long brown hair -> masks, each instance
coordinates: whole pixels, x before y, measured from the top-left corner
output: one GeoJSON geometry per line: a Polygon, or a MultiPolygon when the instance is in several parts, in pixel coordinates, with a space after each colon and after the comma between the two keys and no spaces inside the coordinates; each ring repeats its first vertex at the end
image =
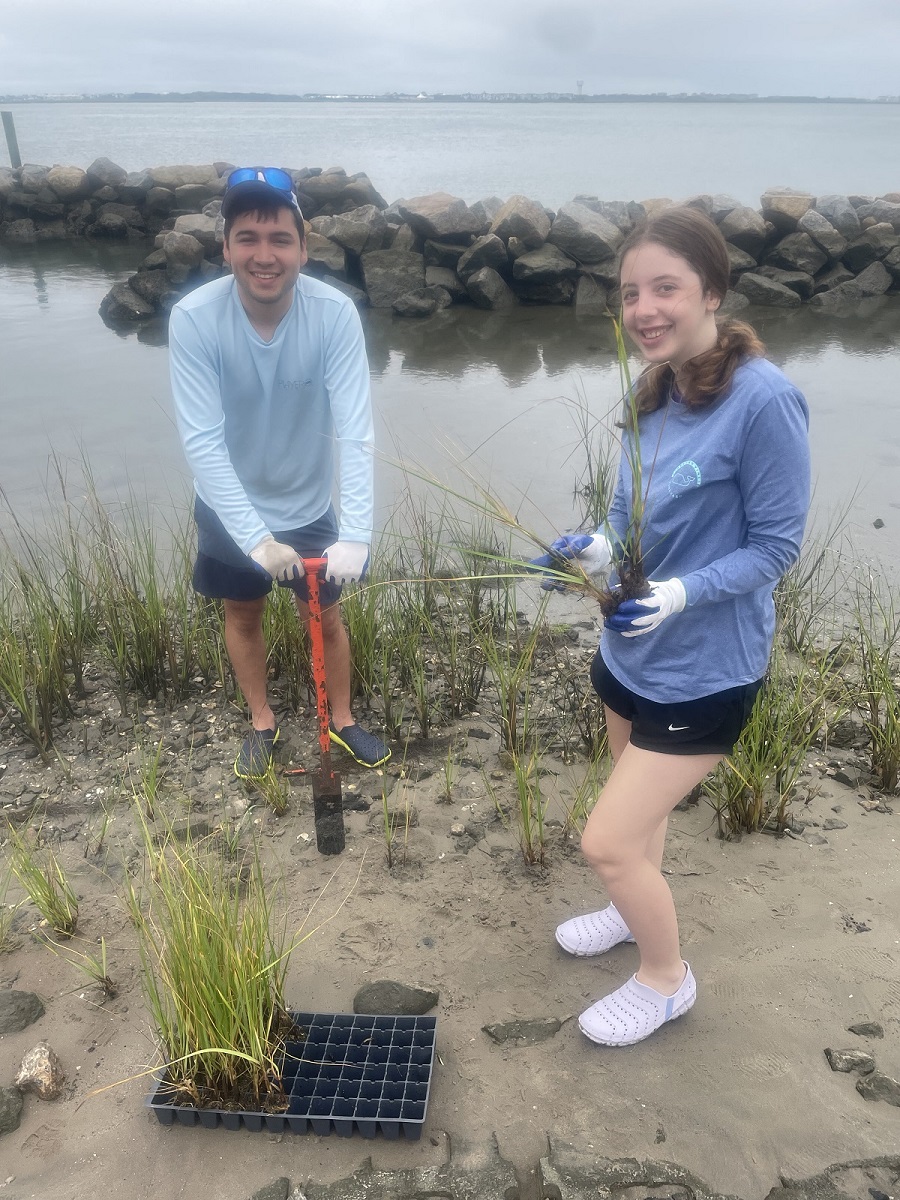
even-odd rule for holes
{"type": "MultiPolygon", "coordinates": [[[[703,289],[722,301],[728,289],[730,274],[730,263],[724,238],[712,220],[699,210],[685,206],[666,209],[639,226],[627,237],[620,250],[619,258],[620,270],[626,254],[640,245],[654,243],[683,258],[700,278],[703,289]]],[[[716,346],[684,363],[677,385],[684,404],[690,408],[701,408],[712,404],[727,391],[737,368],[749,357],[763,357],[766,348],[750,325],[726,317],[718,323],[718,338],[716,346]]],[[[670,364],[654,364],[645,369],[635,384],[635,409],[638,415],[652,412],[666,404],[675,382],[675,374],[670,364]]]]}

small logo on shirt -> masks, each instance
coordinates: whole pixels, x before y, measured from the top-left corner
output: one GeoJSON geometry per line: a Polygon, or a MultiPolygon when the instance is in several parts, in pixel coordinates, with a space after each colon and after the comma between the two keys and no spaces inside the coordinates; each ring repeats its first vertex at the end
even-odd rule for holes
{"type": "Polygon", "coordinates": [[[670,495],[676,497],[693,488],[700,487],[702,480],[701,471],[697,463],[692,460],[685,460],[674,469],[669,484],[670,495]]]}
{"type": "Polygon", "coordinates": [[[277,380],[277,386],[284,390],[294,390],[298,391],[309,384],[311,380],[293,379],[295,380],[277,380]]]}
{"type": "Polygon", "coordinates": [[[688,725],[680,726],[676,726],[670,723],[667,730],[671,732],[683,731],[687,730],[691,727],[688,725]]]}

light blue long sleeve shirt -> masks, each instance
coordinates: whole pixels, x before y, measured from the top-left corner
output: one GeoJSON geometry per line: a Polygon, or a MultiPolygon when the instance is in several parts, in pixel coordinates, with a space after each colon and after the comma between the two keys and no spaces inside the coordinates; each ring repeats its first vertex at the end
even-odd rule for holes
{"type": "Polygon", "coordinates": [[[322,516],[331,504],[336,446],[340,463],[340,540],[371,543],[373,519],[373,432],[369,371],[361,325],[354,304],[340,292],[313,278],[299,276],[290,308],[269,343],[263,340],[250,323],[232,277],[218,279],[191,292],[172,309],[169,330],[171,382],[178,428],[199,497],[214,510],[239,548],[246,554],[270,531],[304,527],[322,516]]]}
{"type": "MultiPolygon", "coordinates": [[[[645,574],[654,581],[680,578],[686,591],[686,609],[668,618],[655,630],[630,639],[604,628],[601,644],[602,657],[615,677],[637,694],[661,703],[690,700],[760,679],[765,673],[776,627],[773,594],[777,582],[798,558],[810,501],[807,401],[778,368],[763,358],[751,358],[736,371],[729,392],[708,408],[693,411],[674,398],[656,412],[643,416],[638,424],[646,511],[642,542],[645,574]]],[[[623,450],[615,494],[604,532],[613,546],[614,560],[628,532],[633,482],[628,453],[623,450]]]]}

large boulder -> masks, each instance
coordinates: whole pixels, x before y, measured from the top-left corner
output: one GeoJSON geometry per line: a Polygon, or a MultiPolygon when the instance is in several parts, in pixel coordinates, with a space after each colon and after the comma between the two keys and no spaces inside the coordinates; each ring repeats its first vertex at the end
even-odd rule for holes
{"type": "Polygon", "coordinates": [[[199,214],[187,214],[176,218],[174,225],[174,233],[191,236],[200,244],[206,255],[214,256],[222,252],[223,236],[218,230],[218,224],[217,219],[199,214]]]}
{"type": "MultiPolygon", "coordinates": [[[[219,191],[208,184],[203,183],[199,184],[189,183],[180,186],[175,189],[175,208],[182,210],[201,210],[212,200],[219,196],[219,191]]],[[[125,189],[119,189],[121,193],[125,189]]]]}
{"type": "Polygon", "coordinates": [[[761,196],[761,207],[763,219],[771,222],[779,232],[790,232],[796,229],[801,218],[813,207],[815,200],[811,194],[795,191],[794,189],[778,187],[769,189],[761,196]]]}
{"type": "Polygon", "coordinates": [[[864,229],[862,233],[848,245],[840,261],[856,274],[877,260],[882,259],[900,243],[890,223],[879,223],[864,229]]]}
{"type": "Polygon", "coordinates": [[[350,209],[372,205],[382,210],[387,207],[387,202],[374,186],[366,173],[360,172],[349,177],[343,193],[343,199],[350,209]]]}
{"type": "Polygon", "coordinates": [[[466,284],[469,296],[478,307],[490,310],[500,310],[514,307],[517,303],[516,297],[506,283],[496,271],[489,267],[483,267],[468,278],[466,284]]]}
{"type": "Polygon", "coordinates": [[[88,177],[85,171],[78,167],[72,166],[54,166],[49,171],[46,178],[47,184],[60,199],[67,202],[85,195],[89,192],[90,188],[88,177]]]}
{"type": "Polygon", "coordinates": [[[471,243],[451,243],[426,240],[423,249],[426,266],[437,266],[450,268],[455,270],[462,255],[468,250],[471,243]]]}
{"type": "Polygon", "coordinates": [[[347,276],[347,260],[344,248],[316,231],[311,229],[306,236],[307,256],[307,266],[311,274],[316,275],[326,274],[344,280],[347,276]]]}
{"type": "Polygon", "coordinates": [[[579,262],[588,264],[600,262],[613,258],[623,240],[622,231],[605,217],[581,204],[572,203],[563,206],[555,217],[547,240],[579,262]]]}
{"type": "Polygon", "coordinates": [[[830,290],[839,285],[854,279],[854,273],[839,263],[816,275],[814,294],[830,290]]]}
{"type": "Polygon", "coordinates": [[[726,243],[732,281],[745,271],[755,271],[757,267],[757,262],[755,258],[731,243],[726,243]]]}
{"type": "Polygon", "coordinates": [[[883,263],[876,261],[869,265],[857,276],[826,291],[814,295],[809,306],[820,311],[839,314],[851,312],[864,300],[880,296],[889,290],[893,281],[892,276],[883,263]]]}
{"type": "Polygon", "coordinates": [[[393,311],[399,316],[416,317],[426,317],[441,309],[448,307],[453,303],[452,298],[446,290],[438,286],[426,286],[398,297],[392,304],[393,311]]]}
{"type": "Polygon", "coordinates": [[[406,293],[424,286],[425,265],[423,255],[408,251],[389,249],[372,251],[361,255],[361,266],[364,284],[370,303],[373,307],[390,307],[397,298],[406,293]]]}
{"type": "Polygon", "coordinates": [[[10,244],[33,244],[37,239],[35,223],[31,218],[26,217],[0,224],[0,240],[10,244]]]}
{"type": "Polygon", "coordinates": [[[45,1014],[45,1008],[39,997],[34,993],[13,989],[6,987],[0,994],[0,1038],[22,1031],[45,1014]]]}
{"type": "Polygon", "coordinates": [[[383,248],[401,249],[421,253],[423,248],[422,244],[423,240],[409,224],[405,222],[400,225],[386,223],[386,231],[381,247],[373,245],[368,249],[383,248]]]}
{"type": "Polygon", "coordinates": [[[426,265],[425,272],[425,279],[426,287],[441,287],[450,295],[453,300],[459,300],[465,298],[467,294],[465,286],[459,278],[456,272],[450,268],[430,265],[426,265]]]}
{"type": "Polygon", "coordinates": [[[606,289],[595,279],[590,275],[584,274],[579,277],[577,282],[574,300],[576,317],[585,318],[594,318],[601,317],[607,312],[608,302],[606,289]]]}
{"type": "Polygon", "coordinates": [[[812,295],[815,289],[815,283],[812,274],[800,271],[788,270],[765,264],[759,267],[759,274],[769,279],[777,282],[797,292],[802,300],[808,300],[812,295]]]}
{"type": "Polygon", "coordinates": [[[457,272],[460,278],[466,281],[467,277],[484,268],[496,269],[507,265],[508,259],[506,247],[501,239],[493,233],[478,237],[460,257],[457,264],[457,272]]]}
{"type": "Polygon", "coordinates": [[[97,188],[108,186],[115,188],[126,181],[127,173],[125,169],[103,156],[94,160],[86,170],[92,187],[97,188]]]}
{"type": "Polygon", "coordinates": [[[853,282],[863,298],[875,297],[885,294],[892,286],[893,278],[890,272],[882,262],[874,262],[859,274],[853,282]]]}
{"type": "Polygon", "coordinates": [[[484,218],[474,213],[463,200],[443,192],[438,192],[403,201],[399,206],[400,213],[411,226],[425,238],[454,240],[455,238],[481,234],[484,226],[484,218]]]}
{"type": "Polygon", "coordinates": [[[111,212],[100,214],[90,227],[89,232],[92,236],[108,239],[126,239],[129,235],[129,226],[125,218],[118,214],[111,212]]]}
{"type": "Polygon", "coordinates": [[[769,265],[791,271],[798,271],[813,275],[828,262],[828,256],[812,239],[807,233],[797,231],[787,235],[766,254],[765,262],[769,265]]]}
{"type": "Polygon", "coordinates": [[[180,187],[190,184],[207,186],[214,194],[221,194],[225,188],[225,179],[221,180],[212,165],[177,164],[150,168],[148,172],[155,186],[174,192],[180,187]]]}
{"type": "Polygon", "coordinates": [[[857,209],[857,215],[862,222],[867,218],[873,218],[878,223],[887,223],[891,225],[895,232],[900,232],[900,203],[893,202],[883,199],[878,199],[872,203],[863,205],[857,209]]]}
{"type": "Polygon", "coordinates": [[[828,219],[814,209],[809,209],[798,222],[798,231],[808,234],[817,245],[833,260],[840,259],[847,246],[847,240],[828,219]]]}
{"type": "Polygon", "coordinates": [[[549,279],[515,282],[513,290],[520,300],[527,303],[547,305],[566,305],[571,304],[575,293],[575,281],[570,278],[549,279]]]}
{"type": "Polygon", "coordinates": [[[513,278],[518,281],[557,281],[563,278],[571,278],[578,273],[578,264],[557,246],[548,242],[540,248],[526,252],[516,259],[512,267],[513,278]]]}
{"type": "Polygon", "coordinates": [[[514,195],[505,202],[493,219],[489,232],[505,242],[511,237],[518,237],[530,248],[536,248],[546,241],[551,227],[550,218],[542,206],[529,198],[519,195],[514,195]]]}
{"type": "Polygon", "coordinates": [[[9,1088],[0,1086],[0,1135],[15,1131],[20,1125],[23,1102],[22,1093],[16,1088],[9,1088]]]}
{"type": "Polygon", "coordinates": [[[9,195],[17,189],[17,182],[14,173],[11,168],[4,167],[0,167],[0,203],[4,202],[9,195]]]}
{"type": "Polygon", "coordinates": [[[31,164],[24,164],[19,171],[19,181],[21,189],[26,192],[37,193],[47,186],[47,179],[50,168],[41,165],[31,164]]]}
{"type": "Polygon", "coordinates": [[[503,200],[495,195],[481,199],[470,206],[473,214],[483,222],[482,227],[477,233],[487,232],[491,223],[503,205],[503,200]]]}
{"type": "Polygon", "coordinates": [[[100,314],[107,323],[113,326],[127,325],[135,321],[145,320],[155,315],[155,308],[140,297],[125,283],[116,283],[103,299],[99,307],[100,314]]]}
{"type": "Polygon", "coordinates": [[[624,234],[631,232],[635,225],[644,220],[646,215],[642,206],[638,202],[610,201],[602,200],[594,196],[579,194],[574,197],[572,203],[580,204],[603,217],[614,225],[624,234]]]}
{"type": "Polygon", "coordinates": [[[189,233],[172,230],[162,235],[160,247],[166,255],[166,271],[170,282],[174,284],[183,284],[204,259],[205,255],[204,248],[198,239],[189,233]]]}
{"type": "Polygon", "coordinates": [[[857,236],[861,228],[860,220],[855,209],[848,196],[832,194],[818,197],[815,206],[815,210],[824,217],[848,240],[857,236]]]}
{"type": "Polygon", "coordinates": [[[746,272],[738,279],[734,289],[737,293],[744,296],[753,304],[764,306],[787,308],[799,307],[801,300],[797,292],[781,283],[754,272],[746,272]]]}
{"type": "Polygon", "coordinates": [[[900,283],[900,247],[897,247],[890,251],[883,261],[883,265],[891,274],[893,278],[895,286],[900,283]]]}
{"type": "Polygon", "coordinates": [[[172,190],[156,186],[153,186],[148,192],[146,198],[146,207],[149,212],[162,217],[166,216],[175,206],[175,194],[172,190]]]}
{"type": "MultiPolygon", "coordinates": [[[[388,232],[388,225],[381,210],[373,205],[366,205],[339,215],[314,218],[310,223],[312,230],[338,244],[358,256],[366,252],[382,249],[388,232]]],[[[410,245],[402,245],[395,236],[392,249],[411,249],[410,245]]]]}
{"type": "Polygon", "coordinates": [[[173,286],[167,272],[163,270],[152,269],[141,271],[129,278],[127,282],[133,292],[156,310],[169,311],[181,297],[182,293],[180,289],[173,286]]]}
{"type": "Polygon", "coordinates": [[[710,209],[709,214],[716,223],[720,223],[723,219],[736,209],[743,207],[738,199],[728,194],[719,193],[713,194],[710,198],[710,209]]]}
{"type": "Polygon", "coordinates": [[[719,221],[719,228],[725,239],[757,259],[765,246],[767,235],[765,220],[754,209],[744,206],[737,206],[719,221]]]}

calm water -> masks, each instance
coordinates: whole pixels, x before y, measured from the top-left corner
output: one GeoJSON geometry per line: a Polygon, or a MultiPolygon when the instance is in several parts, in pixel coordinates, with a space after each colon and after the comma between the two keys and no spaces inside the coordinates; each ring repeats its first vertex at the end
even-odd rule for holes
{"type": "MultiPolygon", "coordinates": [[[[617,399],[617,376],[609,335],[602,322],[579,322],[569,309],[535,308],[509,316],[455,308],[426,322],[404,321],[382,311],[365,314],[381,455],[377,470],[382,521],[404,483],[391,461],[401,455],[449,477],[457,460],[472,453],[472,466],[533,527],[548,535],[577,518],[572,495],[578,465],[578,423],[572,403],[582,396],[594,418],[602,419],[617,399]]],[[[68,478],[73,497],[81,491],[80,462],[89,460],[101,495],[110,503],[133,493],[152,502],[167,519],[188,494],[186,474],[170,413],[167,354],[157,335],[115,334],[103,326],[96,309],[111,283],[130,274],[137,254],[109,248],[0,250],[0,393],[4,436],[0,444],[0,484],[10,507],[27,520],[44,512],[58,492],[57,471],[68,478]]],[[[802,311],[785,316],[763,314],[757,323],[773,357],[807,395],[812,412],[812,441],[819,512],[850,505],[850,532],[857,551],[900,563],[900,418],[896,400],[900,361],[900,298],[891,298],[853,319],[833,320],[802,311]]]]}
{"type": "Polygon", "coordinates": [[[23,162],[87,166],[97,156],[109,157],[128,170],[181,162],[275,163],[292,167],[341,165],[349,172],[365,171],[388,201],[443,189],[473,202],[483,196],[524,193],[554,208],[582,192],[608,199],[683,198],[698,192],[727,192],[754,206],[767,186],[788,185],[814,192],[878,194],[897,188],[896,148],[900,141],[900,105],[804,104],[604,104],[600,105],[386,104],[20,104],[12,105],[23,162]]]}

